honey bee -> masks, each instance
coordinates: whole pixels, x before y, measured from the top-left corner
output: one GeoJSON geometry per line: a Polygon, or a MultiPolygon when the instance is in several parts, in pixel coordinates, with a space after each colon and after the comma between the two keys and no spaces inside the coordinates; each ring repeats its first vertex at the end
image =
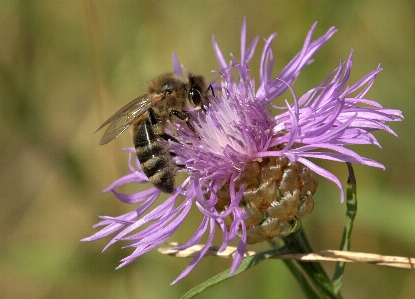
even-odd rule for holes
{"type": "Polygon", "coordinates": [[[100,145],[106,144],[124,132],[128,127],[132,126],[133,140],[138,158],[143,171],[153,185],[163,192],[172,193],[174,187],[175,175],[178,166],[173,162],[167,143],[161,140],[178,142],[173,136],[163,132],[168,119],[170,122],[183,121],[194,133],[195,131],[189,120],[189,114],[186,108],[201,108],[208,103],[208,89],[203,77],[189,74],[186,80],[172,73],[167,73],[159,76],[147,84],[146,93],[132,101],[120,109],[100,126],[97,131],[109,124],[100,141],[100,145]]]}

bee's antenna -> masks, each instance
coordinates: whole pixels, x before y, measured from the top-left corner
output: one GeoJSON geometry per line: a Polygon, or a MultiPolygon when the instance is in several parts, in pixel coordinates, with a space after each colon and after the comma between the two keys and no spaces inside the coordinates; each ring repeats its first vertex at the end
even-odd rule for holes
{"type": "Polygon", "coordinates": [[[212,84],[210,84],[207,89],[209,91],[210,90],[213,96],[214,98],[215,96],[214,90],[212,84]]]}

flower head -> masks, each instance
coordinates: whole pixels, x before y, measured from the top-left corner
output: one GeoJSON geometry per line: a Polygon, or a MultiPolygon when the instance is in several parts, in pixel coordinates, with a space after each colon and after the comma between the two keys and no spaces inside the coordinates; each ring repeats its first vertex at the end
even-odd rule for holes
{"type": "MultiPolygon", "coordinates": [[[[121,185],[132,182],[140,184],[148,181],[136,159],[131,160],[134,149],[130,149],[130,174],[121,177],[104,191],[111,191],[124,203],[142,203],[135,211],[116,217],[106,217],[94,227],[103,227],[100,231],[83,241],[90,241],[116,234],[105,248],[119,241],[130,241],[129,247],[135,248],[133,252],[121,261],[120,267],[127,265],[138,257],[165,242],[181,225],[192,207],[196,206],[203,216],[203,220],[191,238],[177,249],[182,250],[197,244],[204,234],[208,235],[206,244],[191,263],[174,282],[178,281],[188,274],[205,254],[212,242],[215,231],[219,228],[223,233],[222,251],[229,242],[240,239],[231,270],[235,272],[243,257],[247,243],[256,243],[275,236],[289,234],[293,228],[293,222],[309,213],[314,206],[313,195],[317,187],[315,173],[334,182],[339,187],[343,201],[343,191],[340,181],[332,174],[308,159],[313,158],[355,163],[383,168],[381,164],[360,155],[344,146],[356,144],[378,144],[371,131],[384,130],[396,135],[385,123],[403,119],[400,111],[382,108],[379,103],[363,98],[381,69],[377,68],[355,83],[347,86],[352,64],[352,54],[343,62],[319,85],[297,98],[291,86],[303,68],[310,63],[313,56],[337,30],[330,28],[321,38],[311,41],[316,24],[312,26],[306,38],[302,49],[287,65],[276,78],[272,78],[273,64],[273,53],[271,48],[275,34],[266,39],[260,63],[259,88],[255,88],[255,81],[251,76],[249,66],[259,39],[257,36],[246,48],[246,24],[244,20],[241,37],[241,59],[234,57],[227,63],[214,37],[213,43],[219,67],[220,82],[212,84],[214,90],[208,106],[202,111],[191,111],[191,117],[195,133],[182,123],[172,124],[170,129],[175,132],[178,142],[169,142],[170,151],[174,154],[174,162],[184,167],[179,171],[189,173],[187,177],[162,204],[151,209],[161,192],[154,187],[134,194],[120,194],[114,190],[121,185]],[[286,99],[283,107],[271,103],[287,89],[291,91],[293,99],[291,104],[286,99]]],[[[183,76],[179,62],[174,55],[174,69],[176,74],[183,76]]]]}

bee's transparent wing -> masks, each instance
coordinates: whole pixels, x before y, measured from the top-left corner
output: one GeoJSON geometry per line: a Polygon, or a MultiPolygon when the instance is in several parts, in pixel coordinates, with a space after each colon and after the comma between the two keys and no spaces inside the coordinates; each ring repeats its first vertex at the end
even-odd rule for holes
{"type": "Polygon", "coordinates": [[[96,131],[97,131],[109,124],[109,125],[100,141],[100,145],[103,145],[111,141],[115,138],[121,134],[130,126],[142,115],[150,108],[155,105],[165,97],[159,94],[152,95],[147,94],[137,98],[123,107],[119,109],[116,113],[103,123],[96,131]]]}

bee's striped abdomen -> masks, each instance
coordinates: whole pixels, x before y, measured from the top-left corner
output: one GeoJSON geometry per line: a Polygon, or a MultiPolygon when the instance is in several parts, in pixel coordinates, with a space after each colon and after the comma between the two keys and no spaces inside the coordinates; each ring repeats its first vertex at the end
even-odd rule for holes
{"type": "Polygon", "coordinates": [[[148,119],[146,119],[137,123],[134,127],[134,142],[137,156],[140,162],[143,171],[146,175],[151,183],[160,190],[167,193],[172,193],[174,187],[176,166],[172,160],[168,150],[168,146],[160,142],[159,137],[155,134],[151,125],[148,119]]]}

